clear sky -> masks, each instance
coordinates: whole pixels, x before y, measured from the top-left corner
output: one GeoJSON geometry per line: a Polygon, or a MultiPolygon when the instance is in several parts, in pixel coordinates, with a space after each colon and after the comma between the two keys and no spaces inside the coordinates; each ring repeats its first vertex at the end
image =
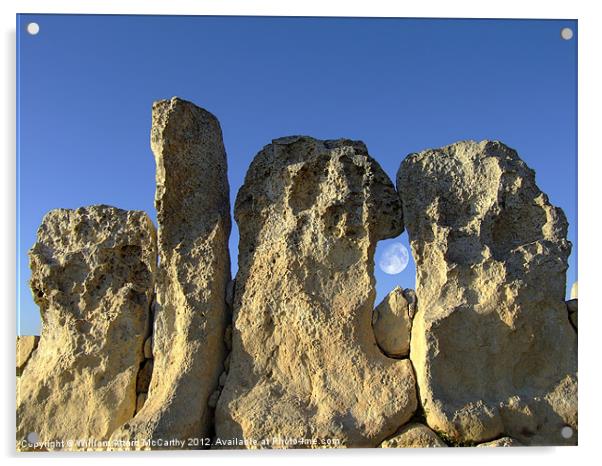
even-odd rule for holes
{"type": "MultiPolygon", "coordinates": [[[[254,155],[274,138],[301,133],[322,139],[347,138],[363,140],[374,157],[394,181],[401,160],[410,153],[464,139],[497,139],[516,149],[527,164],[536,170],[538,186],[567,214],[573,246],[568,276],[568,287],[576,279],[577,201],[576,106],[577,22],[556,20],[474,20],[129,16],[25,15],[17,17],[18,71],[18,334],[39,334],[39,312],[30,295],[27,250],[34,244],[36,231],[45,213],[56,207],[72,208],[99,203],[147,211],[154,220],[154,161],[149,145],[151,105],[154,100],[179,96],[209,110],[220,119],[228,156],[231,196],[233,200],[254,155]],[[567,42],[560,37],[562,27],[572,27],[576,36],[567,42]],[[33,21],[39,23],[40,33],[28,36],[25,25],[33,21]]],[[[377,303],[395,286],[414,287],[415,266],[411,263],[398,275],[386,275],[376,266],[377,303]]],[[[235,223],[230,243],[233,259],[237,254],[238,232],[235,223]]],[[[399,239],[378,243],[377,262],[386,242],[408,243],[406,232],[399,239]]]]}

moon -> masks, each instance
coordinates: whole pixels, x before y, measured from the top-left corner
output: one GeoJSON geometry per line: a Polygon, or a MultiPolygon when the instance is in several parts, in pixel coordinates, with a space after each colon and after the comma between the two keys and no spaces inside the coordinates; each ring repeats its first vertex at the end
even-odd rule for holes
{"type": "Polygon", "coordinates": [[[379,260],[379,268],[385,273],[391,275],[399,274],[407,267],[409,260],[409,253],[407,248],[400,242],[396,242],[387,246],[385,250],[382,253],[379,260]]]}

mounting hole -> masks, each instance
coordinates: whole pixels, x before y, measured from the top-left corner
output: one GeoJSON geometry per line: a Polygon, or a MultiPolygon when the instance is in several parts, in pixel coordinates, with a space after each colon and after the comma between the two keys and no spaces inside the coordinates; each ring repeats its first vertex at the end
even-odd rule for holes
{"type": "Polygon", "coordinates": [[[569,439],[573,437],[573,429],[569,426],[564,426],[561,430],[561,436],[565,439],[569,439]]]}
{"type": "Polygon", "coordinates": [[[39,442],[39,435],[35,432],[31,432],[27,434],[26,439],[29,444],[35,444],[39,442]]]}
{"type": "Polygon", "coordinates": [[[566,27],[562,29],[560,33],[562,39],[567,40],[567,41],[572,39],[573,37],[573,30],[570,28],[566,27]]]}
{"type": "Polygon", "coordinates": [[[27,33],[31,35],[36,35],[38,34],[40,29],[39,24],[35,22],[32,22],[27,24],[26,29],[27,33]]]}

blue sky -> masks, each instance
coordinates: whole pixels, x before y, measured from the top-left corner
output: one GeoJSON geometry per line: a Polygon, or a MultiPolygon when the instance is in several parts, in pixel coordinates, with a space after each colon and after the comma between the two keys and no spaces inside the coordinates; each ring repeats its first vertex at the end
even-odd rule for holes
{"type": "MultiPolygon", "coordinates": [[[[568,26],[576,32],[577,22],[561,20],[479,20],[381,19],[27,15],[17,17],[18,123],[18,334],[39,334],[39,311],[30,296],[27,251],[34,243],[37,228],[45,212],[58,207],[72,208],[99,203],[147,211],[154,220],[154,161],[149,145],[151,101],[177,95],[207,109],[220,118],[228,157],[231,194],[233,200],[254,155],[273,138],[293,134],[305,134],[324,139],[344,137],[362,140],[392,179],[406,154],[464,139],[499,139],[515,149],[536,172],[539,186],[565,212],[570,223],[569,238],[573,243],[567,286],[576,279],[577,199],[576,78],[577,40],[562,41],[559,30],[568,26]],[[40,34],[30,37],[24,29],[31,20],[40,24],[40,34]]],[[[376,268],[377,303],[395,286],[414,287],[415,268],[412,262],[400,275],[386,275],[376,268]]],[[[238,233],[235,224],[230,242],[232,254],[236,258],[238,233]]],[[[406,233],[399,239],[379,243],[376,260],[387,242],[399,241],[408,244],[406,233]]]]}

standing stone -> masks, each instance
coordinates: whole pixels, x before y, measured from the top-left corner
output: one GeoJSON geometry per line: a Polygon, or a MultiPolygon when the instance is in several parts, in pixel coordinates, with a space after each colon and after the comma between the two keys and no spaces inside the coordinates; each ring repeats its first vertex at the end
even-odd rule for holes
{"type": "MultiPolygon", "coordinates": [[[[157,257],[154,226],[144,212],[123,210],[105,206],[93,206],[76,210],[56,209],[45,216],[37,234],[37,241],[30,251],[31,287],[35,302],[40,306],[42,322],[41,339],[18,381],[17,404],[17,441],[22,442],[32,431],[41,442],[107,440],[114,429],[133,416],[136,405],[136,379],[143,356],[143,344],[150,327],[150,303],[152,298],[157,257]]],[[[65,449],[80,449],[86,446],[64,445],[65,449]]]]}
{"type": "Polygon", "coordinates": [[[408,356],[410,347],[410,340],[411,324],[410,309],[414,304],[411,300],[412,290],[408,290],[408,298],[407,300],[403,289],[396,287],[374,310],[372,322],[376,340],[381,350],[390,357],[399,358],[408,356]]]}
{"type": "Polygon", "coordinates": [[[179,98],[154,102],[152,116],[151,145],[156,161],[156,194],[155,203],[158,215],[158,246],[160,261],[157,285],[157,304],[152,344],[154,360],[153,375],[147,399],[141,411],[113,436],[114,440],[138,441],[140,445],[151,440],[202,438],[210,433],[212,417],[207,405],[208,399],[218,385],[218,378],[223,370],[224,348],[223,338],[226,317],[225,292],[230,276],[228,241],[230,230],[229,194],[226,157],[219,122],[211,113],[179,98]]]}
{"type": "MultiPolygon", "coordinates": [[[[371,317],[375,296],[373,270],[375,245],[378,240],[396,236],[402,232],[400,202],[392,183],[380,167],[369,155],[363,143],[349,140],[320,141],[305,136],[276,139],[258,154],[252,163],[236,199],[235,216],[240,232],[238,273],[235,281],[233,343],[229,373],[216,410],[217,447],[239,446],[244,437],[249,448],[286,447],[278,439],[334,439],[336,446],[377,446],[412,416],[416,406],[415,383],[410,361],[386,358],[377,347],[371,325],[371,317]]],[[[319,444],[295,446],[325,446],[319,444]]]]}
{"type": "Polygon", "coordinates": [[[16,342],[16,370],[17,376],[20,376],[22,372],[30,357],[37,347],[39,340],[39,336],[18,336],[16,342]]]}
{"type": "Polygon", "coordinates": [[[381,444],[381,448],[426,448],[447,447],[447,445],[440,439],[438,435],[426,426],[418,423],[410,423],[402,428],[399,433],[381,444]]]}
{"type": "Polygon", "coordinates": [[[565,440],[560,433],[565,425],[577,428],[576,335],[569,322],[564,301],[567,261],[572,245],[566,240],[567,222],[562,210],[551,205],[535,183],[535,175],[513,150],[498,142],[484,141],[480,143],[468,141],[408,156],[401,165],[398,175],[398,189],[402,198],[404,218],[417,267],[417,288],[418,310],[413,322],[410,355],[416,372],[421,400],[429,426],[458,442],[481,442],[503,435],[510,436],[527,445],[554,445],[574,443],[576,439],[565,440]]]}

